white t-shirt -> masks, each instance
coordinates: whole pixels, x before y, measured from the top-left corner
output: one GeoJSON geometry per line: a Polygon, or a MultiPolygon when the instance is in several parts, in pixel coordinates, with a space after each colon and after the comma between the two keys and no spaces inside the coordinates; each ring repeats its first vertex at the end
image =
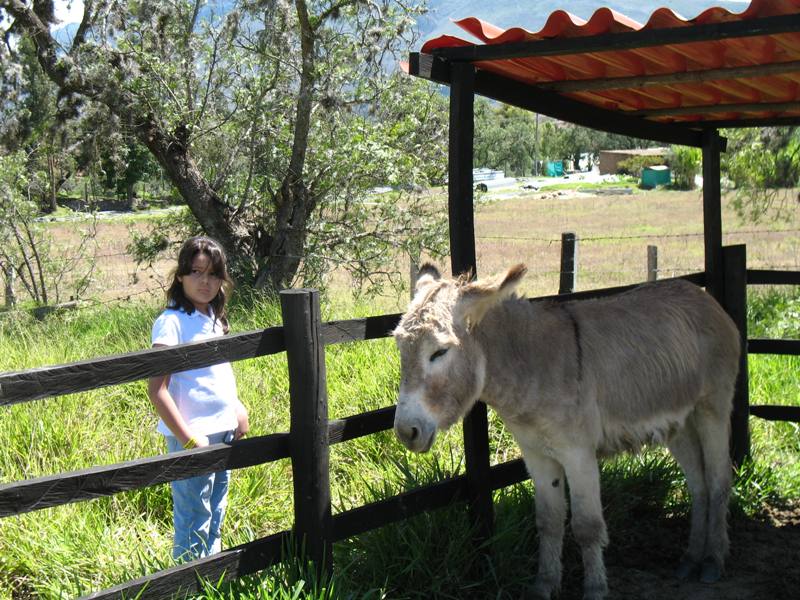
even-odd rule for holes
{"type": "MultiPolygon", "coordinates": [[[[230,363],[225,363],[171,374],[168,389],[180,413],[193,433],[205,435],[236,429],[238,424],[236,410],[242,404],[238,398],[235,379],[230,363]]],[[[168,346],[217,338],[223,335],[222,325],[218,320],[215,324],[213,312],[210,317],[196,310],[189,316],[181,309],[166,309],[155,321],[152,331],[152,343],[168,346]]],[[[160,419],[157,431],[165,435],[174,435],[160,419]]]]}

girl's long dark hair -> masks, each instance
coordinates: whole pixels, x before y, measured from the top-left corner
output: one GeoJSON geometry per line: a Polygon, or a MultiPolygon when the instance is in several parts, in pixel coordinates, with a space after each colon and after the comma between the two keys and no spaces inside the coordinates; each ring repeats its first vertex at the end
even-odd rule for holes
{"type": "Polygon", "coordinates": [[[221,323],[224,333],[228,334],[229,326],[226,310],[227,296],[233,284],[228,273],[226,256],[220,244],[211,238],[203,236],[197,236],[187,239],[179,253],[177,266],[172,276],[173,280],[167,291],[167,302],[168,308],[183,309],[186,314],[192,314],[196,308],[186,296],[182,284],[178,278],[191,274],[193,260],[197,254],[205,254],[210,260],[212,273],[222,280],[222,285],[219,292],[209,304],[214,311],[215,319],[221,323]]]}

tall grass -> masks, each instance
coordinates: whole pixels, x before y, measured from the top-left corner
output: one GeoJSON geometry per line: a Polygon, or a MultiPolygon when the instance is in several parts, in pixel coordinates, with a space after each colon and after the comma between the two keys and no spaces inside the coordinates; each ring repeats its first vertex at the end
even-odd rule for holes
{"type": "MultiPolygon", "coordinates": [[[[475,549],[464,506],[449,507],[370,532],[334,546],[337,573],[333,581],[320,581],[302,564],[282,565],[229,585],[209,583],[199,597],[211,599],[242,598],[286,600],[296,598],[507,598],[523,596],[535,573],[536,548],[532,484],[526,482],[495,492],[496,525],[494,538],[486,542],[491,558],[475,549]]],[[[0,520],[0,598],[73,597],[167,567],[171,543],[171,501],[167,484],[0,520]]],[[[157,418],[147,398],[144,381],[3,408],[0,423],[0,483],[161,454],[164,442],[155,431],[157,418]]],[[[20,318],[0,320],[0,370],[13,371],[147,348],[150,324],[161,308],[154,304],[131,304],[56,315],[42,322],[20,318]]],[[[333,447],[331,460],[334,512],[344,510],[464,471],[459,427],[438,438],[432,454],[410,455],[385,432],[333,447]]],[[[673,536],[675,519],[684,524],[689,505],[683,478],[671,458],[659,449],[635,457],[625,456],[604,463],[602,471],[603,499],[612,539],[609,560],[654,531],[673,536]]],[[[391,405],[396,397],[399,361],[390,339],[332,346],[326,349],[330,417],[337,418],[391,405]]],[[[796,425],[753,420],[753,461],[744,466],[736,482],[734,514],[755,515],[768,504],[800,500],[800,434],[796,425]]],[[[236,545],[292,526],[291,471],[287,460],[234,472],[223,545],[236,545]]],[[[234,363],[241,397],[249,408],[253,435],[289,430],[286,357],[279,355],[234,363]]],[[[800,404],[798,358],[751,356],[750,365],[752,403],[800,404]]],[[[799,320],[791,315],[800,305],[800,294],[766,293],[750,297],[751,335],[797,336],[799,320]]],[[[280,312],[274,303],[243,295],[232,306],[232,323],[237,332],[280,324],[280,312]]],[[[490,412],[490,440],[493,464],[519,456],[519,451],[494,414],[490,412]]],[[[565,594],[569,594],[580,560],[575,543],[565,543],[565,594]]],[[[382,312],[366,305],[324,306],[324,319],[382,312]]]]}

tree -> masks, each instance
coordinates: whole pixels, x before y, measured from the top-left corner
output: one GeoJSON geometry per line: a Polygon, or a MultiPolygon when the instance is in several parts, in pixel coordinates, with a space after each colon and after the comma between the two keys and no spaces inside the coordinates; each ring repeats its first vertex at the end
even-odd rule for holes
{"type": "Polygon", "coordinates": [[[695,178],[699,173],[702,167],[702,153],[699,148],[695,148],[683,146],[672,146],[667,161],[672,171],[673,181],[673,186],[678,189],[690,190],[695,188],[695,178]]]}
{"type": "Polygon", "coordinates": [[[29,160],[21,150],[13,154],[0,155],[0,269],[8,278],[11,271],[24,288],[29,298],[38,305],[58,304],[67,294],[75,298],[81,296],[89,286],[95,267],[92,242],[95,238],[94,222],[90,221],[81,233],[79,243],[67,253],[54,251],[51,238],[43,226],[34,220],[39,212],[37,204],[30,196],[30,179],[27,174],[29,160]]]}
{"type": "Polygon", "coordinates": [[[158,167],[148,150],[134,139],[125,136],[115,147],[104,146],[105,154],[102,161],[103,171],[105,175],[105,189],[114,190],[117,196],[125,198],[131,209],[135,209],[138,205],[135,195],[135,187],[137,183],[144,181],[158,173],[158,167]]]}
{"type": "MultiPolygon", "coordinates": [[[[397,181],[424,183],[432,177],[430,163],[441,160],[444,131],[438,118],[423,120],[419,116],[438,107],[437,92],[386,69],[390,57],[405,49],[411,40],[413,18],[423,7],[390,0],[240,0],[227,4],[223,15],[198,0],[107,2],[85,0],[84,15],[70,46],[62,52],[48,29],[53,21],[53,1],[0,0],[0,7],[10,18],[9,30],[35,41],[39,64],[64,97],[80,98],[85,107],[102,105],[124,129],[146,147],[175,186],[203,230],[220,241],[232,257],[239,277],[275,290],[290,284],[297,274],[311,277],[316,269],[305,270],[323,257],[326,247],[316,236],[325,229],[327,243],[382,244],[385,253],[401,244],[389,232],[413,234],[402,226],[412,214],[416,223],[439,222],[442,211],[399,195],[385,201],[381,211],[370,211],[366,192],[393,170],[397,181]],[[416,102],[392,116],[414,124],[414,135],[402,135],[405,125],[393,129],[378,119],[410,93],[416,102]],[[352,240],[349,220],[338,229],[338,236],[324,228],[325,220],[368,219],[376,225],[352,240]]],[[[436,253],[441,246],[426,238],[420,242],[436,253]]]]}
{"type": "Polygon", "coordinates": [[[576,166],[583,157],[588,155],[591,162],[596,162],[601,150],[646,147],[653,143],[625,136],[596,131],[581,126],[570,124],[547,118],[541,119],[537,127],[536,114],[506,105],[497,105],[479,98],[475,104],[475,165],[501,169],[522,176],[531,171],[535,161],[571,159],[576,166]],[[536,141],[538,128],[538,148],[536,141]]]}
{"type": "Polygon", "coordinates": [[[800,127],[769,127],[760,129],[738,129],[726,130],[724,134],[728,139],[728,151],[723,157],[723,170],[735,186],[734,206],[741,217],[757,222],[765,218],[789,220],[796,217],[798,200],[793,189],[800,183],[800,127]]]}
{"type": "Polygon", "coordinates": [[[21,149],[27,154],[29,171],[35,174],[30,180],[30,191],[39,201],[43,210],[52,211],[57,209],[56,199],[59,190],[70,177],[74,166],[69,153],[63,150],[68,129],[62,126],[62,114],[58,111],[56,86],[43,74],[38,64],[34,44],[30,39],[22,38],[15,53],[19,56],[18,69],[9,71],[4,85],[0,82],[0,92],[5,88],[7,101],[0,104],[0,148],[10,153],[21,149]]]}
{"type": "Polygon", "coordinates": [[[536,118],[534,113],[507,105],[494,106],[486,100],[480,99],[476,102],[475,117],[475,161],[476,165],[505,170],[511,174],[522,176],[532,172],[535,158],[536,118]]]}

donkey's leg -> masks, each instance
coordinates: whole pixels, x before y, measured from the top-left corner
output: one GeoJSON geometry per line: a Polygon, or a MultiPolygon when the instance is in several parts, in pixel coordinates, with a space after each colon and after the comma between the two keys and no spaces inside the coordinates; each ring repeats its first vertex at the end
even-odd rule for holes
{"type": "Polygon", "coordinates": [[[683,428],[677,431],[669,440],[668,447],[684,472],[692,500],[690,533],[688,548],[679,565],[676,574],[681,579],[687,579],[696,575],[699,571],[701,562],[704,556],[708,529],[708,496],[701,443],[691,414],[683,428]]]}
{"type": "Polygon", "coordinates": [[[590,448],[577,448],[569,451],[564,458],[563,464],[569,485],[572,516],[572,527],[575,537],[581,548],[584,568],[584,600],[600,600],[606,596],[608,590],[603,555],[603,548],[608,542],[606,526],[602,512],[600,489],[599,469],[595,452],[590,448]]]}
{"type": "Polygon", "coordinates": [[[532,450],[524,450],[524,456],[526,465],[534,480],[535,490],[536,523],[539,542],[538,570],[533,592],[535,597],[549,600],[553,593],[560,589],[562,570],[561,560],[566,512],[564,471],[560,464],[550,458],[532,450]]]}
{"type": "Polygon", "coordinates": [[[727,410],[718,411],[700,406],[695,415],[698,433],[702,445],[706,483],[708,491],[708,524],[706,544],[701,574],[701,582],[710,583],[717,581],[722,575],[725,558],[728,552],[729,543],[727,525],[728,505],[732,480],[732,469],[729,452],[730,418],[727,410]]]}

